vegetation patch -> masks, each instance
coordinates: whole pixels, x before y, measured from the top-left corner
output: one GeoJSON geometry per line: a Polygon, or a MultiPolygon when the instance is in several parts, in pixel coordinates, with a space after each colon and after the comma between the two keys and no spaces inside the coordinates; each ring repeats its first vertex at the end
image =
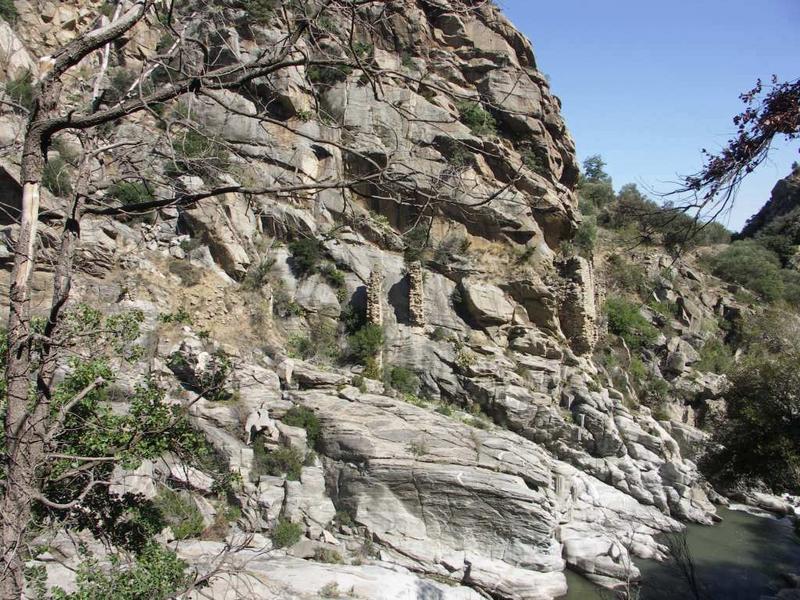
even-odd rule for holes
{"type": "Polygon", "coordinates": [[[420,382],[416,374],[412,371],[404,367],[396,366],[391,369],[389,379],[389,383],[392,388],[404,394],[411,394],[415,395],[419,392],[420,382]]]}
{"type": "Polygon", "coordinates": [[[550,173],[547,157],[546,150],[532,147],[525,147],[520,154],[524,165],[531,171],[545,178],[549,177],[550,173]]]}
{"type": "Polygon", "coordinates": [[[174,597],[189,585],[194,576],[186,572],[187,566],[176,554],[152,541],[140,552],[132,563],[117,554],[110,557],[111,568],[107,569],[101,566],[97,560],[89,559],[82,562],[78,568],[76,581],[77,590],[71,593],[67,593],[56,587],[52,592],[52,600],[89,600],[111,598],[115,600],[167,600],[174,597]]]}
{"type": "Polygon", "coordinates": [[[651,287],[645,269],[642,265],[634,263],[617,254],[612,254],[607,259],[606,263],[607,267],[606,271],[609,279],[618,289],[641,296],[645,296],[651,287]]]}
{"type": "Polygon", "coordinates": [[[18,12],[16,8],[13,0],[0,0],[0,18],[1,18],[11,23],[15,21],[18,16],[18,12]]]}
{"type": "Polygon", "coordinates": [[[727,281],[741,285],[756,293],[771,303],[781,300],[800,306],[800,272],[782,268],[779,255],[754,240],[739,240],[734,242],[724,250],[707,261],[713,274],[727,281]]]}
{"type": "Polygon", "coordinates": [[[658,335],[658,331],[641,313],[638,305],[622,298],[612,296],[607,299],[604,309],[608,320],[608,327],[609,331],[624,340],[629,349],[636,350],[652,345],[658,335]]]}
{"type": "Polygon", "coordinates": [[[265,24],[270,21],[281,4],[278,0],[244,0],[242,3],[247,15],[249,21],[256,24],[265,24]]]}
{"type": "Polygon", "coordinates": [[[800,368],[800,352],[796,348],[780,354],[753,353],[737,365],[729,374],[730,386],[725,395],[727,411],[726,418],[715,425],[713,450],[704,461],[704,470],[716,480],[729,484],[740,482],[753,485],[763,482],[776,492],[791,492],[800,486],[800,368]]]}
{"type": "Polygon", "coordinates": [[[694,366],[697,370],[718,373],[725,373],[729,370],[733,363],[733,354],[728,346],[715,335],[706,340],[699,352],[700,357],[694,366]]]}
{"type": "Polygon", "coordinates": [[[349,75],[351,75],[353,70],[351,66],[344,64],[340,65],[313,65],[307,68],[306,73],[307,77],[311,83],[325,87],[331,87],[338,83],[346,80],[349,75]]]}
{"type": "Polygon", "coordinates": [[[258,435],[253,439],[254,465],[254,476],[256,480],[262,474],[279,477],[284,475],[288,480],[299,481],[305,457],[300,451],[293,447],[280,447],[270,450],[265,447],[263,435],[258,435]]]}
{"type": "Polygon", "coordinates": [[[203,517],[196,504],[188,492],[180,492],[167,488],[163,488],[152,502],[159,512],[165,524],[170,527],[176,539],[181,540],[199,536],[205,528],[203,517]]]}
{"type": "Polygon", "coordinates": [[[283,548],[291,546],[298,542],[302,536],[302,529],[300,525],[285,518],[280,518],[273,529],[271,535],[271,539],[275,548],[283,548]]]}
{"type": "Polygon", "coordinates": [[[468,101],[458,101],[456,105],[459,115],[459,120],[468,127],[474,135],[481,137],[492,137],[497,135],[497,127],[495,119],[490,113],[485,110],[480,102],[468,101]]]}
{"type": "Polygon", "coordinates": [[[73,192],[71,177],[68,166],[65,160],[58,155],[49,160],[45,165],[42,175],[42,185],[55,195],[64,198],[71,196],[73,192]]]}
{"type": "Polygon", "coordinates": [[[305,407],[299,406],[293,406],[285,415],[282,419],[283,423],[292,426],[305,428],[308,446],[312,448],[317,448],[321,439],[321,425],[318,417],[313,411],[305,407]]]}
{"type": "MultiPolygon", "coordinates": [[[[35,93],[34,78],[32,72],[26,71],[14,79],[10,80],[6,83],[6,93],[14,103],[26,110],[30,110],[33,108],[35,93]]],[[[10,2],[12,0],[0,0],[10,2]]]]}
{"type": "Polygon", "coordinates": [[[189,129],[174,137],[173,144],[175,152],[175,161],[172,169],[168,169],[168,174],[174,176],[187,174],[205,178],[211,177],[226,170],[230,165],[230,156],[228,150],[218,141],[200,133],[193,129],[189,129]]]}
{"type": "Polygon", "coordinates": [[[300,238],[289,243],[288,248],[291,255],[291,266],[296,275],[300,277],[307,277],[315,272],[322,257],[322,250],[321,245],[316,238],[300,238]]]}
{"type": "Polygon", "coordinates": [[[382,328],[376,324],[368,323],[356,331],[348,337],[348,346],[350,357],[361,364],[366,364],[369,359],[374,359],[381,350],[384,342],[384,337],[382,328]]]}
{"type": "Polygon", "coordinates": [[[324,547],[317,547],[314,552],[314,561],[332,564],[341,564],[344,562],[340,553],[332,549],[324,547]]]}

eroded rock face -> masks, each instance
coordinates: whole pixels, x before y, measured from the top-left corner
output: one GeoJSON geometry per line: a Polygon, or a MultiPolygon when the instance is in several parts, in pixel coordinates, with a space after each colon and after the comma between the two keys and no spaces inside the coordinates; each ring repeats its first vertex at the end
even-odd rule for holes
{"type": "MultiPolygon", "coordinates": [[[[729,294],[704,292],[703,275],[684,267],[674,280],[660,279],[654,297],[676,305],[669,324],[676,334],[659,342],[646,366],[696,405],[669,406],[673,423],[631,403],[632,385],[620,385],[591,355],[599,334],[595,264],[576,257],[554,266],[557,247],[576,227],[574,146],[527,41],[489,3],[470,15],[443,1],[429,11],[410,1],[385,13],[385,39],[377,38],[370,59],[407,77],[386,74],[379,99],[357,71],[324,89],[313,89],[303,65],[253,84],[252,93],[270,98],[278,122],[262,121],[254,98],[227,91],[191,99],[200,126],[251,159],[236,174],[267,186],[290,183],[300,188],[388,164],[388,174],[407,187],[376,196],[367,188],[245,197],[234,193],[165,212],[150,226],[87,218],[83,226],[76,297],[113,303],[120,298],[148,301],[148,334],[161,337],[156,317],[185,306],[195,320],[155,343],[166,355],[142,363],[139,372],[156,374],[176,404],[214,378],[219,358],[199,335],[224,338],[236,356],[231,379],[221,396],[196,398],[188,409],[193,423],[241,481],[236,498],[242,513],[224,538],[234,550],[203,592],[214,598],[310,598],[342,592],[365,598],[550,599],[566,592],[565,567],[578,571],[603,586],[614,587],[637,576],[630,557],[662,558],[664,550],[654,536],[681,528],[678,519],[709,523],[715,518],[709,488],[693,463],[705,436],[694,426],[721,401],[725,379],[695,370],[704,322],[736,309],[729,294]],[[323,353],[300,351],[326,342],[319,327],[355,313],[383,330],[382,360],[387,380],[365,379],[345,360],[347,340],[343,330],[323,353]],[[446,190],[448,202],[430,211],[430,244],[424,262],[408,262],[409,189],[432,198],[446,190]],[[499,127],[497,135],[476,136],[442,88],[490,107],[499,127]],[[257,434],[265,449],[303,458],[295,473],[265,473],[253,445],[257,434]],[[303,237],[320,241],[320,260],[309,273],[297,274],[289,242],[303,237]],[[301,541],[278,550],[267,537],[283,519],[297,524],[301,541]],[[412,370],[420,382],[419,394],[389,388],[393,367],[412,370]],[[285,417],[294,408],[309,409],[321,423],[318,442],[307,431],[285,417]],[[196,284],[184,284],[173,271],[174,265],[199,272],[196,284]],[[415,50],[405,61],[395,50],[396,44],[415,50]],[[311,114],[319,104],[334,123],[311,114]],[[478,204],[464,190],[493,201],[478,204]],[[452,143],[467,153],[456,162],[452,143]],[[346,564],[323,563],[337,554],[346,564]]],[[[114,473],[115,490],[151,494],[165,482],[189,490],[208,518],[215,487],[211,475],[168,456],[131,472],[114,473]]],[[[283,38],[284,32],[264,27],[251,39],[230,28],[224,31],[226,62],[244,61],[283,38]]],[[[194,540],[178,544],[178,553],[198,570],[211,565],[224,542],[194,540]]],[[[70,2],[44,2],[47,23],[77,27],[89,17],[70,2]]],[[[653,276],[672,264],[663,256],[641,261],[653,276]]],[[[22,127],[15,115],[1,115],[3,131],[22,127]]],[[[203,190],[203,180],[184,177],[183,189],[203,190]]],[[[129,43],[144,53],[150,41],[145,33],[129,43]]],[[[40,40],[48,27],[19,35],[25,41],[40,40]]],[[[126,136],[152,125],[126,122],[126,136]]],[[[44,228],[51,249],[56,231],[44,228]]]]}

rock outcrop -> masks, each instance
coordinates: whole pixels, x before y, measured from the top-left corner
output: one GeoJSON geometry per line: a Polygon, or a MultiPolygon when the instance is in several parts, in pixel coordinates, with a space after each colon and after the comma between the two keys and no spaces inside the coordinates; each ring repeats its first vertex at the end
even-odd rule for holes
{"type": "MultiPolygon", "coordinates": [[[[246,195],[236,192],[160,210],[151,223],[94,216],[83,220],[73,299],[115,310],[141,309],[147,314],[142,357],[130,375],[150,374],[187,413],[237,482],[231,498],[238,510],[221,534],[212,524],[204,538],[170,543],[199,572],[224,563],[201,593],[208,598],[309,598],[344,593],[364,598],[406,598],[544,600],[564,594],[568,567],[611,589],[639,576],[632,558],[664,558],[656,535],[681,529],[680,519],[709,524],[714,520],[713,492],[696,468],[703,419],[724,394],[724,380],[696,370],[705,323],[738,308],[729,292],[707,293],[699,275],[684,265],[672,281],[661,277],[669,257],[643,257],[656,299],[675,305],[670,330],[646,360],[677,396],[664,416],[638,405],[624,366],[601,365],[592,355],[603,327],[596,302],[600,268],[585,259],[560,257],[560,243],[572,237],[577,223],[575,147],[528,42],[490,2],[468,11],[457,1],[407,2],[385,7],[371,37],[357,40],[365,60],[384,69],[378,83],[360,68],[323,82],[303,64],[254,80],[246,94],[229,90],[199,93],[169,109],[236,155],[217,180],[234,188],[245,182],[292,191],[246,195]],[[372,369],[349,364],[353,330],[365,322],[381,327],[383,340],[372,369]],[[278,549],[271,536],[289,520],[299,536],[278,549]],[[479,109],[496,125],[488,134],[470,125],[468,111],[479,109]],[[422,222],[428,225],[422,250],[408,242],[422,222]],[[367,174],[365,181],[329,189],[326,182],[367,174]],[[315,242],[301,257],[297,240],[315,242]]],[[[82,32],[91,17],[79,1],[44,2],[42,14],[22,18],[11,37],[0,22],[0,51],[19,64],[82,32]]],[[[277,46],[286,33],[276,21],[245,27],[244,12],[233,2],[207,21],[191,21],[217,61],[234,66],[277,46]]],[[[224,511],[209,470],[166,456],[133,472],[115,472],[114,489],[153,495],[155,483],[184,488],[215,526],[224,511]]],[[[161,182],[169,172],[160,124],[150,115],[135,115],[108,133],[110,145],[137,138],[146,176],[161,182]]],[[[138,69],[159,43],[145,27],[127,39],[116,68],[138,69]]],[[[153,187],[159,199],[207,191],[210,178],[183,174],[171,190],[153,187]]],[[[52,263],[57,227],[42,223],[42,255],[52,263]]],[[[91,191],[91,201],[103,206],[117,202],[105,180],[91,191]]],[[[21,114],[0,113],[0,130],[23,127],[21,114]]],[[[104,171],[109,181],[129,175],[111,160],[104,171]]],[[[31,13],[32,2],[19,2],[23,15],[31,13]]],[[[652,323],[663,317],[643,308],[652,323]]],[[[64,575],[47,561],[48,574],[64,575]]]]}

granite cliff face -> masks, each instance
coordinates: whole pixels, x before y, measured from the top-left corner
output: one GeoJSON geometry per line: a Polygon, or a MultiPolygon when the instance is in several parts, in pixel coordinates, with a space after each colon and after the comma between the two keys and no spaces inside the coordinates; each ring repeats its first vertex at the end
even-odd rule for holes
{"type": "MultiPolygon", "coordinates": [[[[144,372],[156,376],[175,401],[184,403],[223,353],[232,363],[225,399],[201,397],[190,404],[193,421],[241,480],[236,499],[242,511],[221,541],[164,539],[199,570],[211,566],[226,543],[236,548],[204,591],[214,598],[307,598],[335,589],[370,598],[554,598],[566,592],[565,567],[608,587],[619,586],[638,575],[630,557],[661,557],[664,549],[653,536],[682,528],[679,521],[713,522],[712,492],[692,461],[705,436],[694,427],[722,392],[723,381],[691,368],[704,338],[703,325],[735,306],[731,293],[703,293],[702,276],[682,265],[671,280],[662,277],[668,258],[645,256],[655,295],[681,307],[651,364],[692,402],[673,402],[670,415],[658,415],[629,401],[634,392],[592,357],[602,329],[603,261],[564,256],[559,245],[571,237],[579,218],[573,189],[578,175],[573,144],[545,78],[537,69],[530,44],[490,3],[464,10],[460,2],[391,2],[363,40],[364,58],[384,71],[379,83],[356,69],[323,84],[300,65],[257,80],[245,91],[190,95],[177,109],[235,157],[215,174],[217,183],[292,187],[293,192],[249,194],[232,191],[185,205],[163,207],[152,221],[87,214],[83,220],[74,298],[112,311],[139,308],[146,313],[146,359],[116,384],[124,391],[144,372]],[[369,369],[330,356],[346,353],[342,316],[358,313],[383,330],[383,343],[369,369]],[[295,449],[303,465],[295,475],[266,473],[260,459],[280,449],[295,449]],[[276,550],[268,535],[284,519],[301,525],[302,541],[276,550]],[[313,411],[321,430],[311,443],[305,429],[282,421],[295,409],[313,411]],[[314,268],[302,269],[296,240],[314,240],[314,268]],[[464,113],[477,107],[497,125],[482,132],[464,113]],[[324,188],[324,182],[375,172],[356,186],[324,188]],[[419,380],[417,390],[392,381],[398,366],[419,380]],[[183,311],[188,319],[157,318],[183,311]],[[412,240],[424,224],[424,243],[412,240]],[[345,565],[321,560],[336,555],[345,565]]],[[[6,83],[60,43],[88,28],[99,13],[93,2],[19,2],[15,29],[0,23],[6,83]]],[[[236,65],[284,38],[278,21],[245,27],[248,17],[232,2],[217,11],[188,19],[187,32],[199,36],[218,63],[236,65]]],[[[188,490],[209,525],[222,513],[207,474],[167,458],[118,474],[117,486],[153,497],[158,483],[188,490]]],[[[155,117],[138,115],[107,132],[108,144],[136,143],[126,162],[158,183],[174,160],[155,117]]],[[[22,116],[9,110],[0,114],[4,204],[13,209],[22,116]]],[[[117,52],[118,67],[136,71],[159,44],[147,27],[139,27],[117,52]]],[[[120,161],[110,161],[88,193],[97,205],[117,205],[112,182],[131,173],[120,161]]],[[[211,186],[207,177],[185,172],[179,179],[181,194],[201,193],[211,186]]],[[[52,258],[57,225],[42,224],[42,264],[52,258]]],[[[56,556],[47,562],[49,582],[69,586],[56,556]]],[[[90,64],[84,81],[70,82],[75,94],[88,89],[90,64]]],[[[312,55],[325,49],[325,36],[305,48],[312,55]]],[[[48,194],[43,203],[57,209],[65,200],[48,194]]],[[[36,274],[43,297],[47,294],[47,272],[36,274]]],[[[169,197],[170,191],[156,182],[155,197],[169,197]]],[[[5,220],[5,240],[12,239],[15,225],[5,220]]],[[[52,155],[68,154],[69,138],[52,155]]]]}

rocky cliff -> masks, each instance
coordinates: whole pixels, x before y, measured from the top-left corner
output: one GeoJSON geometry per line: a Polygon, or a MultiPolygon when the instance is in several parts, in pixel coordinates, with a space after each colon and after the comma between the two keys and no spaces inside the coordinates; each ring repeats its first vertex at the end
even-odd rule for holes
{"type": "MultiPolygon", "coordinates": [[[[73,299],[113,311],[140,309],[146,315],[145,359],[116,383],[122,397],[142,373],[155,376],[174,402],[188,404],[194,423],[241,481],[233,500],[240,510],[218,539],[163,540],[200,571],[220,566],[203,592],[215,598],[306,598],[341,591],[368,598],[554,598],[566,592],[566,567],[608,587],[619,586],[638,575],[631,557],[662,557],[664,550],[654,536],[682,528],[680,521],[713,522],[713,496],[692,460],[705,435],[695,428],[722,392],[719,378],[693,368],[711,324],[737,307],[734,297],[689,267],[655,254],[638,256],[653,298],[676,308],[667,316],[644,310],[650,322],[670,326],[646,364],[672,391],[666,415],[639,404],[625,364],[605,365],[593,355],[604,325],[597,309],[607,287],[604,256],[593,262],[559,252],[579,221],[573,189],[578,177],[574,146],[528,41],[489,3],[462,11],[460,3],[406,1],[377,12],[371,32],[355,32],[367,68],[327,79],[297,66],[253,82],[246,90],[191,95],[165,110],[185,119],[231,156],[208,171],[180,171],[175,190],[196,197],[223,183],[234,190],[189,203],[172,203],[148,218],[99,214],[121,202],[115,180],[135,176],[151,181],[154,199],[171,197],[164,181],[177,159],[156,113],[129,117],[104,133],[109,147],[96,165],[100,175],[87,192],[96,210],[83,218],[73,299]],[[383,331],[372,361],[351,360],[346,331],[355,314],[383,331]],[[226,366],[225,395],[197,395],[198,382],[220,370],[221,356],[226,366]],[[302,539],[285,548],[274,547],[274,529],[287,521],[299,525],[302,539]],[[276,470],[265,457],[291,450],[299,463],[276,470]],[[362,176],[357,185],[330,185],[354,174],[362,176]],[[255,194],[235,191],[244,184],[268,190],[255,194]]],[[[15,28],[0,23],[6,85],[59,44],[93,26],[99,3],[19,1],[15,28]]],[[[190,14],[185,35],[198,35],[217,62],[236,66],[286,36],[277,19],[253,25],[236,3],[223,3],[219,12],[190,14]]],[[[115,485],[154,498],[160,485],[187,491],[209,526],[219,521],[222,503],[203,469],[166,456],[129,473],[118,469],[115,485]]],[[[4,206],[18,207],[18,144],[25,117],[7,109],[0,116],[4,206]]],[[[115,51],[111,73],[135,72],[165,43],[142,26],[115,51]]],[[[49,584],[72,585],[59,562],[75,563],[67,547],[47,558],[49,584]]],[[[42,223],[41,264],[53,261],[58,225],[42,223]]],[[[70,86],[75,95],[87,92],[100,56],[70,86]]],[[[77,139],[66,136],[50,155],[66,162],[77,139]]],[[[47,267],[36,273],[38,307],[48,295],[47,267]]],[[[325,48],[325,34],[304,41],[311,55],[325,48]]],[[[48,193],[43,202],[56,211],[66,200],[48,193]]],[[[9,246],[16,226],[8,218],[3,233],[9,246]]],[[[326,26],[333,30],[345,24],[332,17],[326,26]]]]}
{"type": "Polygon", "coordinates": [[[773,189],[769,200],[759,211],[748,220],[741,233],[742,237],[754,237],[774,220],[784,217],[797,210],[800,205],[800,166],[796,165],[791,174],[778,182],[773,189]]]}

